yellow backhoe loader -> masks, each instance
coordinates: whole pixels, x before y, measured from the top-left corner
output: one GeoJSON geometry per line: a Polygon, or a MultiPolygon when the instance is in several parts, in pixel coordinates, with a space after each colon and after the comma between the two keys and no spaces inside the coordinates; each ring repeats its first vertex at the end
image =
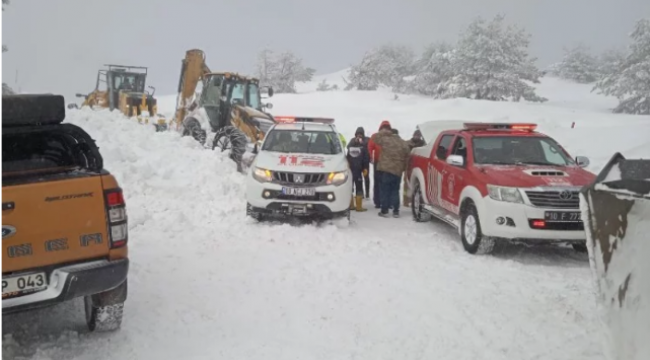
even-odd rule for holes
{"type": "MultiPolygon", "coordinates": [[[[115,65],[106,64],[107,69],[102,69],[98,71],[95,89],[89,94],[76,94],[77,98],[83,96],[84,100],[81,106],[88,106],[92,108],[107,108],[111,110],[117,109],[128,117],[137,117],[138,121],[146,124],[153,123],[157,131],[167,130],[167,124],[163,115],[157,113],[157,101],[154,95],[156,90],[150,85],[151,93],[145,90],[147,67],[115,65]]],[[[75,108],[77,104],[70,104],[69,108],[75,108]]]]}
{"type": "Polygon", "coordinates": [[[592,185],[586,187],[581,191],[580,202],[587,239],[587,244],[591,269],[595,279],[597,297],[605,328],[605,350],[610,360],[650,360],[650,160],[626,159],[617,152],[597,177],[592,185]]]}
{"type": "Polygon", "coordinates": [[[204,51],[196,49],[187,51],[182,63],[179,84],[174,126],[183,136],[191,136],[206,147],[223,151],[230,149],[230,156],[236,163],[239,171],[243,171],[250,162],[251,155],[255,150],[267,131],[275,122],[273,116],[264,110],[273,108],[271,104],[262,104],[261,89],[265,89],[268,97],[273,97],[273,89],[269,87],[261,88],[257,79],[230,72],[212,72],[206,64],[204,51]],[[201,88],[197,89],[200,83],[201,88]]]}

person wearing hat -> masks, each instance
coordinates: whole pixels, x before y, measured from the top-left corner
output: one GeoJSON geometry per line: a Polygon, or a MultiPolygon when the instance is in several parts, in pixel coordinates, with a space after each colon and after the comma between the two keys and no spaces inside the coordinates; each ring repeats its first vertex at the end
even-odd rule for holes
{"type": "MultiPolygon", "coordinates": [[[[365,198],[370,198],[370,182],[369,169],[368,167],[368,172],[364,172],[363,176],[365,193],[365,198]]],[[[370,137],[369,137],[365,135],[365,130],[363,127],[359,127],[356,132],[362,134],[363,141],[366,146],[366,150],[369,155],[369,150],[368,148],[370,137]]]]}
{"type": "Polygon", "coordinates": [[[355,210],[360,212],[368,210],[362,206],[364,192],[363,191],[363,182],[364,176],[367,176],[369,167],[369,157],[367,148],[367,144],[364,139],[364,135],[362,129],[358,128],[353,139],[351,139],[347,146],[348,152],[347,157],[353,180],[353,191],[355,194],[350,206],[351,210],[355,210]]]}
{"type": "Polygon", "coordinates": [[[399,213],[400,201],[399,202],[400,183],[409,158],[410,150],[406,142],[396,134],[388,128],[384,128],[375,135],[374,142],[381,147],[379,162],[376,168],[381,174],[381,189],[380,193],[381,197],[380,206],[381,209],[378,215],[382,217],[389,217],[388,210],[392,208],[393,217],[399,217],[399,213]]]}
{"type": "MultiPolygon", "coordinates": [[[[415,148],[420,147],[425,145],[422,135],[420,130],[415,130],[411,139],[406,142],[409,148],[409,151],[415,148]]],[[[409,191],[409,179],[406,178],[406,172],[405,174],[403,192],[403,206],[407,207],[410,206],[410,199],[408,195],[409,191]]]]}
{"type": "Polygon", "coordinates": [[[368,150],[370,161],[373,165],[373,200],[374,204],[377,209],[381,208],[381,193],[380,193],[382,173],[378,168],[381,151],[381,146],[375,143],[375,139],[378,134],[383,130],[391,130],[391,123],[387,120],[383,120],[380,125],[379,132],[372,135],[368,143],[368,150]]]}

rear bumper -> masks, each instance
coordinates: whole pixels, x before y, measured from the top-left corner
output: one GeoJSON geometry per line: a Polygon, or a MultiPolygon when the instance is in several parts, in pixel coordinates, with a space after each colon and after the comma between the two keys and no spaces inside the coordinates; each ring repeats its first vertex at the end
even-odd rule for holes
{"type": "Polygon", "coordinates": [[[79,297],[96,294],[116,288],[126,280],[129,266],[129,259],[122,259],[114,261],[101,260],[65,266],[53,270],[49,276],[49,284],[47,289],[39,292],[15,298],[3,299],[2,304],[3,314],[9,314],[53,305],[79,297]]]}

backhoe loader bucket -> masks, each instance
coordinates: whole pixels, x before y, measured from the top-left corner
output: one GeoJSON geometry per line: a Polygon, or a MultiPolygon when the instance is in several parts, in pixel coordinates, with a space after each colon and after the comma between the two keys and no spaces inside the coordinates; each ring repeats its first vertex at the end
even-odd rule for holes
{"type": "Polygon", "coordinates": [[[650,360],[650,160],[626,160],[620,153],[616,153],[598,176],[593,184],[582,189],[580,196],[580,202],[585,228],[591,269],[596,281],[597,295],[607,329],[608,351],[611,359],[622,360],[650,360]]]}

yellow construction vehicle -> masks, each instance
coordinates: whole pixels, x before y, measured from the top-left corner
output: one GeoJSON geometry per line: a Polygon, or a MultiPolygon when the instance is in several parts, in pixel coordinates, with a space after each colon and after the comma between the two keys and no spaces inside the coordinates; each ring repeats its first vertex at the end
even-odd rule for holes
{"type": "Polygon", "coordinates": [[[273,89],[269,87],[260,87],[258,79],[230,72],[212,72],[206,64],[204,51],[196,49],[187,51],[182,63],[179,84],[174,126],[183,136],[191,136],[206,147],[214,149],[219,148],[223,151],[230,149],[230,156],[236,163],[240,172],[249,161],[250,156],[245,156],[247,151],[253,153],[269,128],[275,123],[273,116],[264,110],[272,108],[272,104],[262,104],[261,90],[265,89],[268,97],[273,97],[273,89]],[[211,135],[208,137],[208,128],[211,135]],[[197,89],[200,83],[201,88],[197,89]]]}
{"type": "Polygon", "coordinates": [[[646,360],[650,358],[650,285],[650,160],[627,159],[617,152],[597,177],[592,185],[586,187],[581,191],[580,204],[587,237],[587,246],[592,273],[595,279],[597,298],[605,327],[606,350],[611,360],[646,360]]]}
{"type": "MultiPolygon", "coordinates": [[[[95,89],[89,94],[76,94],[77,97],[83,97],[84,101],[81,106],[88,106],[92,108],[107,108],[111,110],[117,109],[128,117],[137,117],[138,121],[146,124],[153,123],[158,131],[167,130],[167,124],[163,115],[157,113],[157,101],[154,96],[155,88],[149,85],[150,93],[144,89],[147,75],[147,67],[106,64],[107,69],[102,69],[98,71],[95,89]]],[[[68,106],[72,108],[78,107],[74,104],[68,106]]]]}

